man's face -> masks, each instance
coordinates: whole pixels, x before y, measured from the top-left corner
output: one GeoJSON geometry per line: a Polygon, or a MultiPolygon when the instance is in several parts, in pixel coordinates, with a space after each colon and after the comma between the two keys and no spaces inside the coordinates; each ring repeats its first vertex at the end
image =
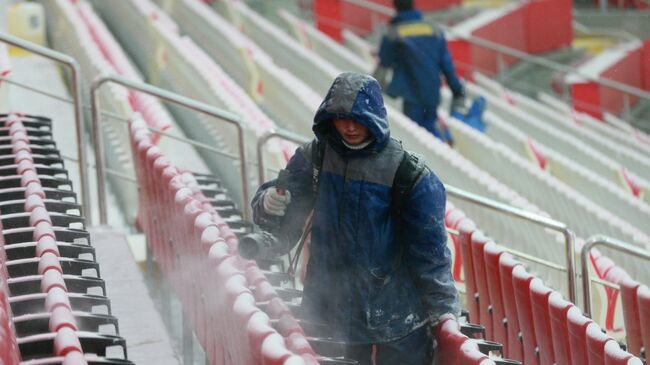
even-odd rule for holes
{"type": "Polygon", "coordinates": [[[368,139],[370,134],[368,129],[364,126],[350,119],[335,119],[334,124],[337,131],[341,136],[347,144],[354,146],[360,144],[368,139]]]}

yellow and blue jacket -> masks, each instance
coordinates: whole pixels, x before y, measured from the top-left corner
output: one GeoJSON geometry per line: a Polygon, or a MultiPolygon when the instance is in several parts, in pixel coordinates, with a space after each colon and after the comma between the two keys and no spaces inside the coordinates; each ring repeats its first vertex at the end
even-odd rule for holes
{"type": "Polygon", "coordinates": [[[439,102],[440,74],[443,74],[454,95],[458,96],[463,94],[463,88],[456,74],[451,56],[443,32],[438,28],[422,19],[422,13],[416,10],[401,11],[390,21],[390,25],[386,34],[382,39],[379,52],[380,66],[394,70],[392,80],[385,91],[389,96],[400,97],[409,102],[425,105],[437,106],[439,102]]]}

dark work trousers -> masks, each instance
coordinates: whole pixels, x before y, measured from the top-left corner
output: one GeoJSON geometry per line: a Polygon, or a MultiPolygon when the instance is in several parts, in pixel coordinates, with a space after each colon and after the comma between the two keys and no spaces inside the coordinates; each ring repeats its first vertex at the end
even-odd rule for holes
{"type": "Polygon", "coordinates": [[[424,105],[404,100],[403,105],[403,111],[405,115],[426,129],[435,136],[440,139],[443,139],[437,123],[437,106],[429,105],[424,105]]]}
{"type": "MultiPolygon", "coordinates": [[[[433,340],[429,325],[424,325],[401,339],[391,342],[374,345],[376,346],[375,365],[431,365],[433,360],[433,340]]],[[[373,345],[368,343],[367,345],[350,345],[346,347],[345,356],[350,359],[357,360],[359,365],[373,365],[372,359],[373,345]]]]}

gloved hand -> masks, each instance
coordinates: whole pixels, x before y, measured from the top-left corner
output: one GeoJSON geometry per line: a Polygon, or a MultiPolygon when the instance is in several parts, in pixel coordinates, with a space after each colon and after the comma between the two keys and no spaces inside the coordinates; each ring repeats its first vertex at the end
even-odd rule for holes
{"type": "Polygon", "coordinates": [[[466,112],[465,103],[465,95],[464,93],[462,94],[454,95],[452,99],[450,110],[450,115],[454,116],[455,113],[459,113],[459,114],[464,116],[466,112]]]}
{"type": "Polygon", "coordinates": [[[291,195],[289,191],[285,190],[283,195],[278,193],[275,187],[270,187],[265,190],[263,198],[263,206],[265,213],[275,216],[284,216],[287,205],[291,202],[291,195]]]}

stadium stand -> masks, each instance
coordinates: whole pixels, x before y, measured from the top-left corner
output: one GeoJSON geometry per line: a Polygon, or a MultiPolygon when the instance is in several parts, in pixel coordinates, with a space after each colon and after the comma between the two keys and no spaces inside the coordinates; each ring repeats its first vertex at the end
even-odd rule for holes
{"type": "MultiPolygon", "coordinates": [[[[102,107],[129,120],[128,129],[106,124],[103,132],[114,169],[137,176],[138,195],[123,195],[123,206],[137,206],[139,228],[146,233],[148,249],[166,282],[171,286],[210,364],[354,364],[353,360],[342,357],[342,343],[318,335],[325,325],[305,320],[300,307],[301,292],[288,283],[295,278],[279,270],[284,260],[249,262],[237,255],[238,237],[253,229],[241,210],[242,186],[233,170],[239,162],[234,159],[193,152],[203,169],[199,172],[174,158],[181,153],[165,146],[162,130],[175,131],[175,117],[188,137],[234,156],[237,138],[232,130],[174,107],[169,114],[154,98],[113,85],[101,94],[102,107]]],[[[351,52],[285,10],[278,13],[285,25],[278,27],[240,1],[203,2],[198,0],[127,0],[120,2],[91,1],[109,27],[105,27],[87,1],[46,0],[48,16],[58,22],[50,30],[54,46],[80,60],[87,76],[113,73],[148,82],[241,115],[248,141],[255,141],[278,125],[308,136],[311,117],[331,79],[343,68],[370,73],[372,57],[365,41],[344,31],[346,42],[363,51],[351,52]],[[121,50],[119,40],[135,61],[136,69],[121,50]]],[[[566,259],[561,235],[539,227],[522,224],[450,194],[445,218],[453,260],[453,274],[468,311],[463,317],[443,319],[435,328],[439,364],[641,364],[650,343],[650,293],[645,265],[605,248],[590,252],[592,314],[585,316],[576,304],[564,299],[568,290],[565,269],[558,268],[566,259]]],[[[510,91],[478,74],[468,91],[488,97],[487,134],[482,134],[441,113],[456,136],[455,150],[434,139],[392,107],[388,107],[393,133],[424,157],[445,182],[543,216],[560,218],[579,234],[576,250],[593,233],[602,232],[647,248],[648,194],[646,137],[626,127],[602,127],[601,122],[558,106],[558,101],[541,95],[541,103],[510,91]],[[634,136],[634,144],[621,144],[634,136]]],[[[9,364],[128,364],[125,341],[120,336],[83,216],[52,135],[50,119],[19,114],[0,115],[0,223],[4,231],[0,262],[0,361],[9,364]]],[[[295,145],[277,141],[267,152],[273,160],[266,172],[273,173],[290,157],[295,145]]],[[[255,168],[252,145],[247,142],[250,165],[255,168]]]]}

